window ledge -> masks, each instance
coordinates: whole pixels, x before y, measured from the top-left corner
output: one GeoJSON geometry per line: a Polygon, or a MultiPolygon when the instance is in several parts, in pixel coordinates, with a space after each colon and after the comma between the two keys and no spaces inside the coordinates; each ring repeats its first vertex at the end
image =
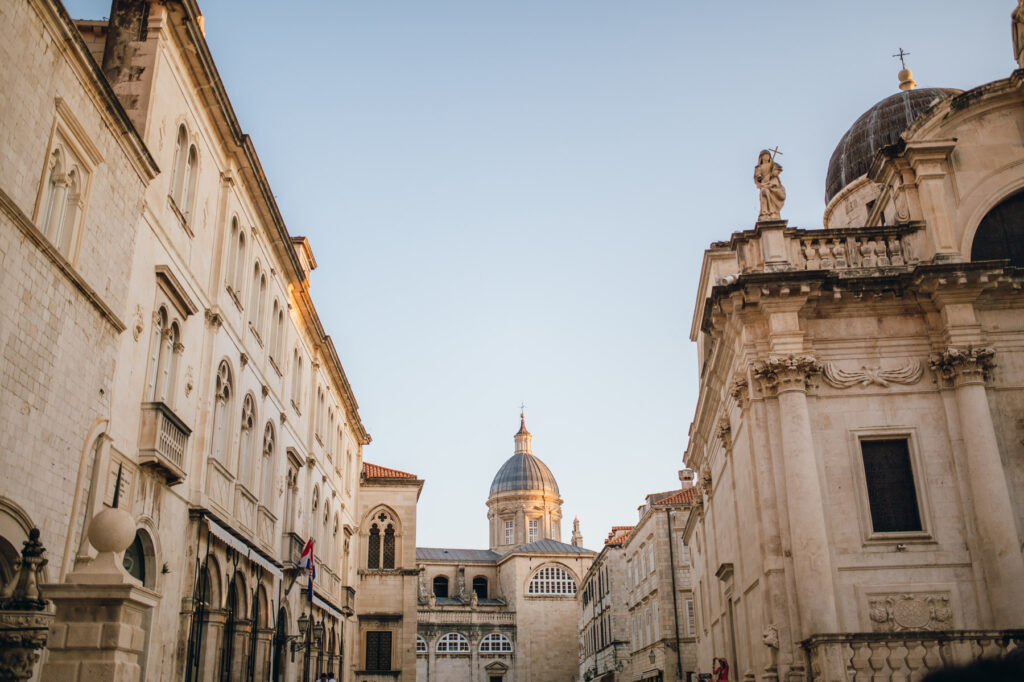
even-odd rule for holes
{"type": "Polygon", "coordinates": [[[264,344],[261,335],[254,325],[250,320],[247,325],[249,329],[252,333],[260,347],[262,348],[264,344]]]}
{"type": "Polygon", "coordinates": [[[242,311],[243,309],[240,299],[237,293],[230,284],[226,284],[226,289],[229,296],[239,311],[242,311]]]}
{"type": "Polygon", "coordinates": [[[188,218],[180,208],[174,198],[169,193],[168,198],[168,203],[179,222],[190,238],[194,238],[194,233],[189,224],[188,218]]]}
{"type": "Polygon", "coordinates": [[[863,544],[864,546],[881,545],[912,544],[936,544],[936,541],[930,532],[926,531],[904,531],[902,532],[872,532],[865,538],[863,544]]]}
{"type": "Polygon", "coordinates": [[[290,400],[291,405],[296,414],[297,414],[301,416],[302,413],[300,408],[293,398],[292,400],[290,400]]]}
{"type": "Polygon", "coordinates": [[[282,377],[283,375],[273,355],[270,355],[268,358],[271,366],[275,372],[279,376],[277,377],[282,377]]]}

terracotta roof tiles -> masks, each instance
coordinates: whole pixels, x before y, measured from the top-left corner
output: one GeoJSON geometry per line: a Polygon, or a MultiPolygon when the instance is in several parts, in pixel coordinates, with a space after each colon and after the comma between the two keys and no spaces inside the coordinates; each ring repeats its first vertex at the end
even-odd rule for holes
{"type": "Polygon", "coordinates": [[[413,474],[373,464],[367,462],[363,462],[362,474],[366,478],[393,478],[416,479],[417,477],[413,474]]]}
{"type": "Polygon", "coordinates": [[[664,505],[687,504],[692,503],[696,495],[697,487],[689,487],[654,502],[653,505],[664,505]]]}

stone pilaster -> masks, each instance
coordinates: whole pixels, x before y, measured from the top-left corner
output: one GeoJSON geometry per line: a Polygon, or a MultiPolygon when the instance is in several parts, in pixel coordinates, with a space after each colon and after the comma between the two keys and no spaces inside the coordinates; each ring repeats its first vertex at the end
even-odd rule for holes
{"type": "Polygon", "coordinates": [[[931,358],[931,366],[942,382],[954,388],[977,529],[982,566],[988,588],[995,627],[1017,627],[1020,623],[1020,606],[1024,601],[1024,560],[1019,549],[1020,541],[992,417],[985,389],[985,380],[994,365],[994,353],[991,349],[969,346],[965,349],[950,347],[931,358]]]}
{"type": "Polygon", "coordinates": [[[819,478],[817,456],[814,446],[806,392],[809,380],[821,371],[821,365],[813,356],[804,354],[773,358],[753,364],[753,376],[766,394],[777,396],[781,421],[782,455],[785,470],[790,529],[791,555],[797,592],[796,599],[800,621],[798,639],[803,639],[812,634],[838,631],[838,623],[822,483],[819,478]]]}

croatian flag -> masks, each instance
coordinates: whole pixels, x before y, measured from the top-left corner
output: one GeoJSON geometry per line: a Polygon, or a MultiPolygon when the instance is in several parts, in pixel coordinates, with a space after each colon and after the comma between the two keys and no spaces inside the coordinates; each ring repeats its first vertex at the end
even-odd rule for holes
{"type": "Polygon", "coordinates": [[[300,565],[304,565],[306,569],[308,577],[308,599],[312,603],[313,589],[313,582],[315,575],[315,567],[313,559],[313,547],[314,543],[311,537],[305,545],[300,556],[300,565]]]}

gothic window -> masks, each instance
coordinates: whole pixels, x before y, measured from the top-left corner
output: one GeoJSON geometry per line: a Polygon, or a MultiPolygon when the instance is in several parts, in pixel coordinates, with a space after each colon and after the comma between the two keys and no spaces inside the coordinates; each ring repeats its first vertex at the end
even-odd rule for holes
{"type": "Polygon", "coordinates": [[[182,195],[185,182],[186,170],[186,164],[188,145],[188,136],[186,128],[183,124],[179,126],[176,140],[173,164],[172,167],[172,178],[170,191],[170,195],[176,204],[180,204],[182,200],[182,195]]]}
{"type": "Polygon", "coordinates": [[[393,525],[389,523],[386,527],[384,534],[383,551],[383,569],[393,569],[395,566],[395,531],[393,525]]]}
{"type": "Polygon", "coordinates": [[[436,650],[439,653],[470,653],[470,648],[469,643],[465,636],[461,634],[452,632],[444,635],[437,641],[436,650]]]}
{"type": "Polygon", "coordinates": [[[266,337],[266,333],[265,326],[266,322],[265,318],[267,293],[267,278],[265,274],[261,272],[259,280],[259,292],[258,303],[254,327],[261,341],[266,337]]]}
{"type": "Polygon", "coordinates": [[[280,305],[276,298],[272,301],[271,316],[269,322],[270,326],[269,353],[272,359],[279,359],[279,347],[281,327],[279,323],[280,305]]]}
{"type": "Polygon", "coordinates": [[[71,260],[74,234],[84,202],[84,198],[87,173],[84,166],[74,154],[59,143],[49,157],[43,200],[37,224],[39,228],[62,255],[71,260]]]}
{"type": "Polygon", "coordinates": [[[538,535],[539,519],[528,519],[528,542],[534,542],[538,540],[538,535]]]}
{"type": "Polygon", "coordinates": [[[261,268],[259,262],[255,262],[253,270],[252,287],[250,292],[249,313],[249,322],[256,334],[259,335],[259,323],[258,310],[260,295],[261,268]]]}
{"type": "Polygon", "coordinates": [[[907,439],[889,439],[885,440],[861,440],[861,446],[873,531],[878,532],[910,532],[923,530],[921,521],[907,439]]]}
{"type": "Polygon", "coordinates": [[[273,496],[274,454],[276,442],[276,436],[274,426],[272,421],[268,421],[265,426],[263,437],[261,472],[262,476],[261,493],[262,501],[264,505],[269,506],[273,496]]]}
{"type": "MultiPolygon", "coordinates": [[[[334,548],[332,545],[333,536],[331,535],[329,526],[331,511],[329,501],[325,500],[322,527],[323,550],[322,555],[325,557],[334,557],[334,548]]],[[[325,498],[328,496],[325,493],[325,498]]]]}
{"type": "Polygon", "coordinates": [[[424,654],[428,653],[428,647],[425,639],[422,636],[418,635],[416,637],[416,654],[424,654]]]}
{"type": "Polygon", "coordinates": [[[433,580],[433,592],[435,597],[440,598],[447,598],[449,594],[449,579],[445,576],[436,576],[433,580]]]}
{"type": "Polygon", "coordinates": [[[301,414],[301,401],[302,385],[303,359],[297,347],[293,352],[292,381],[292,400],[295,411],[301,414]]]}
{"type": "Polygon", "coordinates": [[[565,569],[555,566],[550,566],[539,569],[530,580],[528,588],[528,595],[572,595],[576,593],[577,589],[576,581],[565,569]]]}
{"type": "Polygon", "coordinates": [[[246,395],[243,402],[240,426],[238,472],[238,479],[244,486],[251,487],[253,463],[255,456],[253,449],[254,428],[256,421],[255,401],[251,393],[246,395]]]}
{"type": "Polygon", "coordinates": [[[244,275],[246,268],[246,239],[244,229],[239,228],[235,250],[234,268],[233,279],[233,288],[236,295],[239,307],[242,305],[242,294],[244,283],[244,275]]]}
{"type": "Polygon", "coordinates": [[[189,147],[186,163],[182,201],[179,207],[187,223],[192,217],[197,187],[198,167],[198,153],[195,144],[189,147]]]}
{"type": "Polygon", "coordinates": [[[514,524],[513,520],[504,520],[504,537],[505,543],[503,544],[509,545],[513,544],[514,540],[514,524]]]}
{"type": "Polygon", "coordinates": [[[367,564],[367,569],[380,569],[380,564],[381,544],[380,529],[377,523],[373,523],[370,528],[368,541],[367,564]]]}
{"type": "Polygon", "coordinates": [[[472,588],[478,599],[488,599],[488,582],[486,577],[481,576],[473,577],[472,588]]]}
{"type": "Polygon", "coordinates": [[[172,400],[179,357],[182,349],[178,321],[170,319],[166,307],[160,306],[155,313],[150,350],[149,367],[145,400],[170,404],[172,400]]]}
{"type": "Polygon", "coordinates": [[[237,216],[232,216],[228,233],[228,237],[225,246],[227,260],[225,265],[224,276],[224,280],[229,290],[235,292],[234,281],[234,276],[238,254],[237,243],[240,230],[237,216]]]}
{"type": "Polygon", "coordinates": [[[219,365],[215,381],[215,398],[213,423],[212,456],[223,464],[226,452],[226,444],[228,431],[229,411],[232,395],[232,375],[230,367],[226,361],[222,361],[219,365]]]}
{"type": "Polygon", "coordinates": [[[365,671],[391,671],[391,663],[392,632],[388,631],[367,631],[366,636],[366,650],[365,671]]]}

